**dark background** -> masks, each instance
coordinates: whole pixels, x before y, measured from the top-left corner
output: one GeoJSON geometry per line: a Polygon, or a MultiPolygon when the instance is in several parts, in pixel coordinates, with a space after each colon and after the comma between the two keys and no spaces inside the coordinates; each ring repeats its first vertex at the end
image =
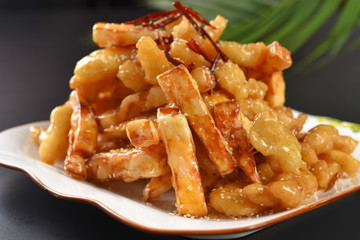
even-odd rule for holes
{"type": "MultiPolygon", "coordinates": [[[[91,27],[97,21],[121,22],[142,16],[150,10],[138,6],[135,1],[24,1],[0,0],[0,131],[17,125],[40,120],[48,119],[50,111],[56,106],[66,101],[69,93],[68,83],[76,62],[96,48],[91,42],[91,27]]],[[[156,235],[139,231],[129,227],[107,215],[97,208],[87,204],[60,199],[53,196],[38,186],[26,174],[0,167],[0,239],[101,239],[112,238],[125,239],[125,235],[134,239],[186,239],[180,236],[156,235]]],[[[329,116],[353,122],[360,123],[360,78],[360,49],[343,53],[330,64],[307,75],[291,75],[285,72],[287,87],[287,105],[298,110],[313,114],[329,116]]],[[[263,239],[357,239],[360,233],[358,225],[360,210],[360,193],[358,192],[330,204],[302,215],[272,226],[244,238],[248,240],[263,239]]],[[[303,57],[304,50],[293,56],[295,62],[303,57]]],[[[360,36],[360,30],[356,29],[353,38],[360,36]]],[[[313,39],[308,45],[317,40],[313,39]]]]}

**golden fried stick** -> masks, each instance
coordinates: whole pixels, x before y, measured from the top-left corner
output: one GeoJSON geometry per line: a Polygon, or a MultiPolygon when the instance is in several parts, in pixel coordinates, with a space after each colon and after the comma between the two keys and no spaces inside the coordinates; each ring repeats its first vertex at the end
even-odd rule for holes
{"type": "Polygon", "coordinates": [[[143,36],[149,36],[153,38],[157,38],[157,32],[141,26],[137,26],[130,24],[121,24],[111,23],[97,22],[93,27],[93,41],[100,47],[124,47],[136,44],[139,39],[143,36]]]}
{"type": "Polygon", "coordinates": [[[70,101],[73,110],[71,118],[71,131],[69,135],[69,142],[70,142],[67,156],[64,163],[64,168],[69,172],[80,178],[86,178],[86,170],[84,158],[93,154],[95,150],[97,138],[97,133],[98,127],[94,116],[87,106],[80,101],[82,101],[76,91],[73,91],[70,96],[70,101]]]}
{"type": "Polygon", "coordinates": [[[195,81],[183,64],[178,66],[162,74],[157,77],[160,86],[169,100],[175,104],[184,114],[192,127],[203,143],[211,160],[214,164],[220,174],[225,175],[231,173],[235,167],[235,162],[232,157],[228,148],[228,144],[216,126],[214,121],[201,96],[195,81]]]}
{"type": "Polygon", "coordinates": [[[279,72],[275,72],[265,78],[264,81],[266,83],[268,87],[268,91],[266,92],[265,99],[269,104],[272,107],[283,107],[285,102],[285,82],[283,77],[283,73],[281,71],[279,72]]]}
{"type": "Polygon", "coordinates": [[[126,133],[131,143],[134,147],[147,147],[151,145],[158,144],[159,142],[159,137],[158,132],[154,124],[151,120],[145,119],[137,119],[139,120],[134,120],[129,122],[126,126],[126,133]]]}
{"type": "Polygon", "coordinates": [[[292,64],[291,52],[284,47],[279,44],[279,42],[275,41],[268,45],[267,46],[267,53],[263,62],[260,68],[262,72],[271,73],[281,71],[282,71],[290,67],[292,64]]]}
{"type": "Polygon", "coordinates": [[[251,152],[250,144],[245,130],[243,127],[239,113],[240,113],[239,106],[236,101],[228,101],[219,103],[214,106],[214,117],[217,125],[220,131],[228,142],[231,151],[233,155],[237,162],[237,164],[254,183],[261,183],[260,178],[256,168],[256,163],[253,155],[251,152]]]}
{"type": "Polygon", "coordinates": [[[124,121],[117,124],[111,126],[107,128],[105,128],[104,127],[103,134],[109,138],[115,138],[126,139],[127,137],[126,130],[126,126],[129,121],[124,121]]]}
{"type": "Polygon", "coordinates": [[[166,161],[166,152],[163,144],[159,144],[144,148],[121,149],[117,149],[106,152],[94,154],[87,162],[87,169],[88,179],[98,180],[96,181],[122,180],[126,182],[131,182],[143,178],[151,178],[163,175],[170,171],[166,161]]]}
{"type": "Polygon", "coordinates": [[[218,45],[221,50],[228,56],[231,61],[237,64],[241,67],[252,68],[256,68],[260,66],[266,57],[267,51],[266,45],[262,42],[243,44],[233,41],[219,41],[218,45]]]}
{"type": "Polygon", "coordinates": [[[164,52],[160,49],[155,41],[150,37],[144,36],[137,42],[136,46],[138,50],[138,59],[144,71],[145,75],[145,81],[150,84],[157,85],[157,81],[156,79],[157,75],[158,75],[171,68],[171,65],[166,56],[164,52]]]}
{"type": "Polygon", "coordinates": [[[119,108],[118,113],[118,121],[120,122],[131,119],[139,114],[162,106],[168,103],[168,100],[159,86],[152,86],[149,90],[128,95],[122,102],[119,108]]]}
{"type": "Polygon", "coordinates": [[[205,67],[200,67],[193,69],[191,72],[191,74],[196,81],[200,92],[206,92],[212,90],[216,85],[215,77],[212,74],[209,68],[205,67]]]}
{"type": "Polygon", "coordinates": [[[67,101],[66,103],[53,109],[50,116],[50,123],[49,127],[45,131],[41,129],[37,128],[38,132],[39,149],[40,160],[49,164],[54,164],[57,159],[66,157],[67,148],[69,143],[68,140],[68,135],[70,128],[70,121],[72,110],[70,105],[67,101]]]}
{"type": "Polygon", "coordinates": [[[198,163],[195,154],[195,147],[190,129],[187,121],[184,115],[183,116],[177,108],[158,108],[158,125],[160,137],[165,145],[168,158],[168,163],[172,172],[172,182],[176,195],[176,204],[180,215],[203,216],[208,212],[205,200],[204,192],[201,181],[198,163]]]}
{"type": "Polygon", "coordinates": [[[145,187],[143,191],[143,198],[145,202],[147,202],[157,198],[162,194],[168,191],[172,186],[171,178],[172,174],[173,173],[169,172],[161,176],[152,178],[149,182],[145,187]]]}

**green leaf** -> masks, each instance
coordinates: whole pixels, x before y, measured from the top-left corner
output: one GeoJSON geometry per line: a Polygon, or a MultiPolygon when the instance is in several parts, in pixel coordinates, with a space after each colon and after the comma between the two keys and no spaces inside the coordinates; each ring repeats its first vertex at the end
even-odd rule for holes
{"type": "MultiPolygon", "coordinates": [[[[360,5],[359,0],[182,0],[181,3],[189,6],[202,14],[205,18],[212,19],[219,14],[223,16],[229,20],[228,26],[221,37],[222,40],[236,41],[243,43],[262,41],[266,43],[277,41],[294,53],[310,41],[315,34],[327,23],[335,17],[335,23],[329,34],[320,41],[320,43],[313,48],[309,49],[308,53],[301,62],[294,63],[294,67],[290,71],[297,72],[307,69],[319,67],[329,62],[342,50],[349,44],[353,48],[360,48],[360,38],[347,45],[348,40],[360,20],[360,5]]],[[[140,0],[144,5],[164,10],[173,8],[172,4],[173,0],[140,0]]]]}
{"type": "Polygon", "coordinates": [[[348,51],[354,51],[356,49],[360,47],[360,37],[358,38],[351,43],[348,48],[348,51]]]}
{"type": "Polygon", "coordinates": [[[321,6],[312,17],[305,22],[303,22],[303,27],[299,29],[291,35],[287,39],[288,47],[290,51],[295,51],[299,49],[321,26],[335,13],[338,7],[342,0],[326,0],[322,2],[321,6]]]}
{"type": "Polygon", "coordinates": [[[273,32],[268,37],[264,39],[264,43],[265,42],[279,41],[282,44],[286,46],[287,46],[287,37],[292,35],[301,28],[304,22],[315,12],[317,7],[321,4],[321,0],[301,0],[303,1],[298,1],[294,7],[295,7],[296,11],[291,12],[292,16],[284,24],[273,32]]]}
{"type": "Polygon", "coordinates": [[[286,4],[282,4],[280,5],[272,5],[258,12],[258,14],[252,18],[248,19],[248,20],[230,25],[228,27],[223,34],[221,38],[224,40],[233,40],[244,43],[247,41],[243,39],[254,32],[257,32],[257,29],[268,23],[269,19],[275,18],[280,14],[283,9],[283,6],[286,6],[286,4]]]}
{"type": "Polygon", "coordinates": [[[281,27],[283,22],[291,15],[291,10],[294,6],[294,2],[289,3],[291,4],[287,4],[282,7],[278,8],[277,11],[272,11],[268,18],[264,21],[259,24],[254,31],[250,31],[243,37],[242,42],[245,43],[253,42],[258,41],[261,39],[263,41],[269,33],[271,34],[272,32],[281,27]]]}
{"type": "MultiPolygon", "coordinates": [[[[251,17],[258,14],[260,10],[266,8],[284,0],[232,0],[184,0],[180,1],[183,5],[191,6],[195,10],[199,12],[206,18],[211,19],[219,14],[227,18],[230,23],[235,22],[242,21],[251,17]]],[[[168,10],[173,8],[173,0],[140,0],[141,5],[162,10],[168,10]]]]}
{"type": "Polygon", "coordinates": [[[311,70],[314,70],[325,65],[335,57],[344,46],[347,40],[351,34],[353,29],[358,23],[358,14],[360,14],[360,5],[358,0],[347,0],[334,26],[326,39],[317,46],[309,55],[304,58],[304,60],[297,64],[296,68],[292,71],[297,72],[306,68],[311,64],[312,66],[311,70]],[[320,59],[320,57],[327,53],[329,55],[325,58],[320,59]],[[318,60],[314,65],[312,63],[317,60],[318,60]]]}

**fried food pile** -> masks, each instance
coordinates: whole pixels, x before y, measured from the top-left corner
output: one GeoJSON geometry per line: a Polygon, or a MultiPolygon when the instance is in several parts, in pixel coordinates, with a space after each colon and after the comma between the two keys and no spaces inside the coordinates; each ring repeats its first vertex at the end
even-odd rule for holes
{"type": "Polygon", "coordinates": [[[169,190],[174,189],[178,214],[183,216],[202,217],[212,211],[229,216],[249,216],[269,210],[294,208],[318,190],[328,191],[340,177],[353,177],[357,175],[360,164],[351,154],[359,143],[350,137],[340,135],[335,127],[321,124],[306,132],[301,131],[308,115],[304,114],[295,115],[289,107],[285,107],[285,84],[282,71],[292,65],[291,53],[277,42],[266,45],[261,42],[245,44],[218,40],[227,25],[227,20],[221,15],[209,22],[192,9],[175,1],[175,10],[153,13],[141,18],[121,24],[97,22],[93,28],[93,40],[100,48],[77,62],[70,84],[72,91],[67,102],[52,111],[48,129],[33,126],[30,130],[32,137],[39,145],[40,160],[49,164],[62,160],[65,171],[76,178],[88,181],[105,181],[120,180],[126,182],[149,179],[143,191],[144,201],[150,202],[169,190]]]}

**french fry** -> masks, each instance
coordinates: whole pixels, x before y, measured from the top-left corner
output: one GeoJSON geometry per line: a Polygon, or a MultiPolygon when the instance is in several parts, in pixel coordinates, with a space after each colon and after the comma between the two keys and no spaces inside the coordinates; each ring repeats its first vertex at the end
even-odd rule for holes
{"type": "Polygon", "coordinates": [[[132,94],[127,96],[122,102],[119,108],[118,113],[118,121],[120,122],[131,119],[139,114],[162,106],[168,103],[168,100],[159,86],[152,86],[149,90],[132,94]]]}
{"type": "Polygon", "coordinates": [[[268,45],[267,46],[267,53],[265,58],[260,68],[260,70],[267,73],[271,73],[280,71],[284,70],[288,68],[292,65],[292,60],[290,51],[289,51],[278,43],[279,42],[275,41],[274,42],[268,45]]]}
{"type": "Polygon", "coordinates": [[[124,24],[108,23],[98,22],[93,27],[93,41],[100,47],[124,47],[128,46],[135,45],[139,39],[143,36],[147,36],[151,37],[155,39],[157,38],[157,33],[141,26],[136,26],[129,24],[124,24]]]}
{"type": "Polygon", "coordinates": [[[212,74],[209,68],[205,67],[199,67],[194,69],[190,72],[190,73],[197,83],[198,87],[200,92],[206,92],[212,90],[216,85],[215,77],[212,74]]]}
{"type": "Polygon", "coordinates": [[[231,61],[237,64],[241,67],[252,68],[256,68],[260,66],[264,60],[266,56],[267,50],[265,44],[261,42],[245,44],[241,44],[237,42],[225,41],[220,41],[218,44],[219,48],[228,56],[231,61]]]}
{"type": "Polygon", "coordinates": [[[73,76],[70,81],[70,87],[86,98],[90,103],[96,99],[100,92],[113,91],[117,90],[116,93],[117,99],[119,99],[118,94],[120,88],[126,95],[130,93],[128,89],[116,78],[119,66],[124,62],[133,58],[135,48],[108,48],[106,49],[101,49],[93,51],[92,53],[78,61],[75,67],[73,76]]]}
{"type": "Polygon", "coordinates": [[[50,124],[46,131],[41,131],[39,138],[39,150],[40,160],[49,164],[54,164],[57,159],[63,158],[66,156],[68,144],[69,144],[68,138],[68,134],[70,130],[71,123],[70,122],[72,111],[71,106],[68,102],[64,104],[53,109],[50,116],[50,124]]]}
{"type": "Polygon", "coordinates": [[[87,169],[88,179],[93,179],[98,181],[121,180],[128,182],[132,182],[141,178],[152,178],[161,176],[170,171],[166,161],[166,152],[163,144],[157,144],[146,148],[136,149],[138,148],[126,149],[117,149],[109,151],[110,152],[97,153],[90,157],[86,163],[87,169]]]}
{"type": "Polygon", "coordinates": [[[175,26],[174,26],[171,34],[175,40],[180,39],[186,40],[187,41],[191,39],[191,38],[195,38],[196,40],[198,40],[197,38],[200,38],[199,34],[197,32],[193,27],[189,21],[186,17],[182,17],[180,22],[175,26]]]}
{"type": "Polygon", "coordinates": [[[218,103],[226,101],[230,101],[228,94],[227,94],[222,90],[213,90],[215,91],[202,93],[202,98],[210,112],[212,112],[214,106],[218,103]]]}
{"type": "Polygon", "coordinates": [[[235,167],[235,164],[228,148],[228,144],[216,126],[214,121],[201,96],[195,81],[190,74],[184,65],[180,65],[162,74],[157,77],[159,84],[167,97],[172,102],[184,113],[190,124],[204,145],[211,160],[214,164],[220,174],[225,175],[231,173],[235,167]]]}
{"type": "Polygon", "coordinates": [[[149,202],[159,197],[164,193],[168,191],[172,187],[172,183],[171,178],[172,174],[173,173],[169,172],[165,174],[158,177],[151,178],[149,182],[145,187],[143,191],[143,198],[145,202],[149,202]]]}
{"type": "Polygon", "coordinates": [[[103,129],[103,134],[109,138],[115,138],[126,139],[127,137],[126,130],[126,126],[129,121],[124,121],[119,123],[118,123],[114,125],[108,127],[103,129]]]}
{"type": "Polygon", "coordinates": [[[69,134],[69,140],[70,142],[67,156],[64,163],[64,169],[73,174],[77,177],[86,179],[85,157],[91,156],[95,151],[96,144],[97,138],[98,127],[95,119],[93,113],[80,101],[82,101],[76,91],[73,91],[70,96],[70,102],[72,106],[73,111],[71,117],[71,134],[69,134]]]}
{"type": "Polygon", "coordinates": [[[114,109],[107,111],[102,113],[101,115],[97,115],[96,118],[99,125],[99,129],[106,129],[111,127],[117,124],[117,111],[114,109]]]}
{"type": "MultiPolygon", "coordinates": [[[[228,21],[227,19],[220,15],[217,15],[214,19],[210,21],[210,26],[205,26],[204,29],[208,34],[213,41],[213,42],[217,42],[220,38],[227,25],[228,21]]],[[[217,52],[214,47],[210,42],[210,41],[203,39],[199,39],[205,54],[211,59],[215,59],[217,52]]]]}
{"type": "Polygon", "coordinates": [[[159,137],[158,132],[154,124],[151,120],[145,119],[140,119],[138,120],[134,120],[127,123],[126,128],[126,133],[132,145],[139,148],[143,147],[147,147],[151,145],[158,144],[159,142],[159,137]]]}
{"type": "Polygon", "coordinates": [[[96,153],[103,152],[107,152],[113,149],[117,149],[125,146],[125,144],[123,143],[128,142],[120,138],[112,138],[107,136],[107,135],[100,132],[97,135],[97,139],[96,143],[95,150],[96,153]]]}
{"type": "Polygon", "coordinates": [[[158,75],[171,68],[171,65],[163,51],[161,51],[155,41],[150,37],[144,36],[137,42],[136,46],[138,50],[138,59],[145,73],[145,81],[153,85],[158,85],[156,78],[158,75]]]}
{"type": "Polygon", "coordinates": [[[218,41],[220,38],[227,25],[228,20],[226,19],[222,16],[220,15],[218,15],[214,18],[216,19],[211,20],[210,23],[211,26],[205,26],[204,29],[209,35],[214,42],[218,41]]]}
{"type": "Polygon", "coordinates": [[[271,107],[283,107],[285,102],[285,83],[282,72],[273,72],[269,77],[264,80],[268,86],[268,90],[265,96],[265,100],[268,102],[271,107]]]}
{"type": "Polygon", "coordinates": [[[194,67],[199,67],[203,66],[210,67],[211,63],[208,61],[201,55],[197,53],[190,49],[187,45],[187,41],[182,39],[178,39],[171,43],[169,54],[175,59],[179,59],[186,65],[194,65],[194,67]]]}
{"type": "Polygon", "coordinates": [[[107,79],[111,80],[115,78],[118,68],[121,64],[127,60],[132,59],[134,54],[135,48],[107,48],[93,51],[92,53],[78,61],[76,65],[74,70],[74,74],[81,83],[85,83],[103,81],[107,79]]]}
{"type": "Polygon", "coordinates": [[[168,163],[172,172],[172,184],[175,191],[177,208],[180,215],[203,216],[208,212],[205,200],[204,192],[201,181],[199,169],[195,153],[195,147],[190,129],[186,118],[176,108],[160,108],[158,111],[158,123],[159,133],[162,141],[165,145],[168,158],[168,163]]]}
{"type": "MultiPolygon", "coordinates": [[[[172,35],[175,40],[182,39],[188,41],[191,39],[195,39],[198,43],[199,42],[206,55],[213,60],[217,56],[217,52],[214,47],[208,39],[202,38],[194,28],[187,18],[183,17],[181,22],[173,28],[172,35]]],[[[211,27],[206,25],[204,29],[215,43],[220,37],[227,25],[227,20],[218,14],[214,20],[210,21],[211,27]]]]}
{"type": "Polygon", "coordinates": [[[130,120],[126,121],[124,121],[114,124],[103,129],[102,133],[108,138],[115,138],[126,139],[128,138],[126,132],[126,125],[132,120],[141,119],[145,119],[152,120],[156,119],[156,111],[151,111],[147,112],[139,114],[135,117],[130,120]]]}
{"type": "Polygon", "coordinates": [[[260,178],[256,168],[256,163],[254,159],[253,153],[251,151],[250,144],[245,130],[243,127],[239,113],[240,112],[239,105],[234,101],[229,101],[227,102],[221,102],[214,106],[214,117],[217,125],[220,131],[223,135],[229,144],[230,149],[233,155],[237,162],[237,166],[241,168],[250,179],[255,183],[261,183],[260,178]]]}
{"type": "Polygon", "coordinates": [[[87,82],[85,83],[80,81],[78,77],[74,75],[70,80],[69,84],[70,88],[76,91],[81,95],[86,97],[87,102],[92,102],[96,100],[100,92],[103,91],[104,87],[106,88],[114,83],[115,79],[106,79],[105,81],[101,81],[87,82]]]}
{"type": "Polygon", "coordinates": [[[213,164],[209,158],[208,154],[207,156],[206,150],[204,146],[196,134],[192,136],[196,147],[196,158],[197,158],[200,169],[207,173],[209,175],[213,177],[221,177],[221,176],[218,172],[214,164],[213,164]]]}
{"type": "Polygon", "coordinates": [[[93,155],[96,141],[97,131],[97,124],[93,114],[86,105],[83,104],[78,94],[74,90],[71,94],[70,99],[73,111],[71,116],[72,130],[74,131],[73,148],[73,152],[80,152],[86,155],[93,155]]]}
{"type": "Polygon", "coordinates": [[[117,77],[123,82],[124,86],[134,91],[135,92],[137,92],[145,90],[151,86],[146,82],[145,81],[145,74],[139,63],[135,61],[127,60],[121,65],[120,65],[118,70],[117,77]]]}
{"type": "MultiPolygon", "coordinates": [[[[83,180],[87,179],[86,167],[85,163],[85,159],[83,155],[72,151],[72,145],[69,145],[69,148],[67,156],[64,161],[64,169],[73,177],[77,179],[83,180]]],[[[73,143],[69,139],[70,144],[73,143]]]]}

